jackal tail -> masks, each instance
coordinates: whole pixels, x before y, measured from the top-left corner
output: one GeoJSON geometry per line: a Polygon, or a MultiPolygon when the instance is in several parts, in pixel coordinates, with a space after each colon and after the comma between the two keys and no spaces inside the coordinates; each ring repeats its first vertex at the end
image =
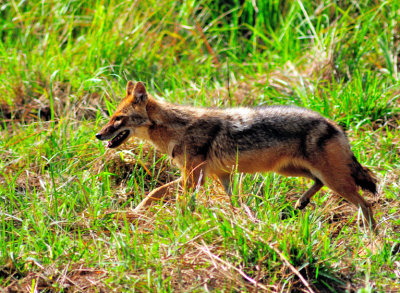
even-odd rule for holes
{"type": "Polygon", "coordinates": [[[376,194],[377,192],[377,188],[376,186],[377,180],[373,173],[367,168],[361,165],[357,160],[353,154],[351,167],[352,171],[352,177],[354,178],[355,182],[361,189],[370,191],[371,193],[376,194]]]}

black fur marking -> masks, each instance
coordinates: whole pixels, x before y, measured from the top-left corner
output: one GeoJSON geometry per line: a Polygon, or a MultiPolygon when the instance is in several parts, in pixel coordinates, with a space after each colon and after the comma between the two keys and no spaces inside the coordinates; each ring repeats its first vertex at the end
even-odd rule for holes
{"type": "Polygon", "coordinates": [[[320,149],[324,147],[328,140],[332,138],[338,134],[339,132],[335,127],[328,123],[327,122],[326,127],[327,125],[326,132],[322,134],[319,138],[317,142],[317,145],[320,149]]]}
{"type": "Polygon", "coordinates": [[[150,123],[149,130],[153,131],[151,130],[154,130],[157,126],[157,124],[155,123],[156,122],[151,120],[151,125],[150,123]]]}
{"type": "Polygon", "coordinates": [[[308,157],[307,144],[307,136],[305,135],[300,138],[299,151],[304,158],[307,158],[308,157]]]}
{"type": "Polygon", "coordinates": [[[374,194],[376,194],[377,190],[376,184],[376,180],[368,169],[362,166],[357,160],[353,154],[352,159],[352,164],[350,165],[352,172],[351,174],[354,179],[356,184],[362,188],[363,190],[367,190],[374,194]]]}
{"type": "Polygon", "coordinates": [[[176,156],[175,152],[175,148],[176,148],[175,146],[172,150],[171,157],[174,158],[175,158],[175,154],[176,156]]]}
{"type": "Polygon", "coordinates": [[[308,138],[314,128],[319,124],[325,122],[322,118],[314,117],[307,119],[299,119],[299,117],[295,115],[291,116],[288,115],[282,116],[262,117],[252,124],[241,129],[234,130],[229,133],[230,138],[237,143],[237,148],[240,152],[255,149],[267,148],[276,146],[286,142],[295,141],[299,141],[299,154],[304,157],[308,157],[308,138]]]}
{"type": "Polygon", "coordinates": [[[206,118],[204,119],[200,118],[194,122],[191,126],[189,126],[185,134],[185,138],[183,140],[186,146],[191,148],[187,149],[188,153],[193,156],[201,155],[206,157],[215,138],[221,130],[221,121],[218,119],[214,119],[206,118]]]}

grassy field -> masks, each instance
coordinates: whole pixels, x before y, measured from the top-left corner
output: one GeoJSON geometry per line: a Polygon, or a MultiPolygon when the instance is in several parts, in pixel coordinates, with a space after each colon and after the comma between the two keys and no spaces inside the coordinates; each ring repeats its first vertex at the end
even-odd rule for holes
{"type": "Polygon", "coordinates": [[[78,0],[36,1],[0,1],[0,292],[295,292],[399,292],[400,287],[400,1],[222,0],[179,1],[155,0],[133,1],[78,0]],[[286,178],[274,174],[236,175],[235,195],[242,204],[232,208],[220,184],[210,180],[206,185],[190,194],[181,194],[178,202],[155,206],[138,217],[132,211],[148,191],[179,176],[179,172],[165,155],[158,153],[148,143],[132,140],[116,150],[109,150],[94,137],[124,94],[127,80],[143,81],[153,95],[174,103],[211,107],[252,106],[276,104],[297,105],[312,109],[335,121],[346,129],[356,157],[379,177],[379,195],[363,194],[373,205],[380,232],[375,236],[366,228],[357,209],[326,188],[319,192],[305,210],[300,212],[294,209],[295,202],[311,182],[301,178],[286,178]]]}

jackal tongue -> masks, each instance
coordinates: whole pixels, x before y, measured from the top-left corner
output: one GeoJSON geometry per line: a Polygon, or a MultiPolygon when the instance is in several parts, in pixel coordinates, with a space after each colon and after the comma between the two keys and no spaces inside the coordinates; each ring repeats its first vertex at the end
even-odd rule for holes
{"type": "Polygon", "coordinates": [[[109,148],[113,148],[117,147],[122,144],[127,137],[128,137],[129,133],[130,132],[126,130],[117,134],[114,138],[109,141],[108,140],[107,147],[109,148]]]}

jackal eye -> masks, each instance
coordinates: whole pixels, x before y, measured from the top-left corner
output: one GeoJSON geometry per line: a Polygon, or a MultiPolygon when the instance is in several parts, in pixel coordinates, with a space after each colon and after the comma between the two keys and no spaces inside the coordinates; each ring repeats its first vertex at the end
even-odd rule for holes
{"type": "Polygon", "coordinates": [[[117,116],[115,119],[115,121],[121,121],[123,117],[124,116],[117,116]]]}

